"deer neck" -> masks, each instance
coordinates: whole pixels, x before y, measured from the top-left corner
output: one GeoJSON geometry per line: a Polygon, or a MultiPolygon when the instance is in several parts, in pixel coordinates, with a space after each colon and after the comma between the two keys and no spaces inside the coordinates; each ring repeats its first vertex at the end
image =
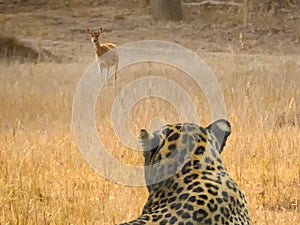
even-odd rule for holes
{"type": "Polygon", "coordinates": [[[99,57],[103,55],[106,51],[105,52],[105,48],[103,48],[103,47],[98,40],[95,44],[94,42],[95,49],[96,51],[96,55],[99,57]]]}
{"type": "Polygon", "coordinates": [[[101,46],[100,42],[98,41],[94,43],[94,46],[96,50],[100,48],[101,46]]]}

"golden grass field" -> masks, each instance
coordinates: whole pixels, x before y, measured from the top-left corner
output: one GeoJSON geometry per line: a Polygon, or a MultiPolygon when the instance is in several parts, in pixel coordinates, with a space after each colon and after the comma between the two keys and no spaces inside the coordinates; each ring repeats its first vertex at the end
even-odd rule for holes
{"type": "MultiPolygon", "coordinates": [[[[147,191],[145,187],[130,187],[107,180],[91,169],[81,155],[75,141],[72,131],[71,121],[73,96],[77,85],[88,64],[87,62],[58,64],[54,63],[20,64],[13,62],[9,65],[4,63],[0,65],[0,202],[0,224],[97,224],[110,225],[131,219],[138,216],[147,198],[147,191]]],[[[232,133],[228,140],[222,157],[230,173],[243,190],[247,198],[253,223],[257,225],[300,225],[300,136],[299,127],[275,127],[274,122],[278,115],[286,111],[290,101],[295,97],[295,101],[289,110],[293,112],[299,111],[300,81],[300,55],[282,56],[220,54],[202,54],[202,56],[215,73],[224,94],[228,113],[228,118],[232,125],[232,133]]],[[[111,106],[111,102],[117,91],[109,87],[98,99],[96,118],[100,138],[112,154],[126,163],[143,165],[141,153],[131,151],[118,142],[107,116],[111,106]]],[[[152,117],[160,117],[167,123],[180,122],[174,109],[167,103],[159,99],[149,98],[133,107],[129,125],[136,137],[140,129],[148,126],[152,117]]],[[[163,75],[180,83],[191,96],[198,110],[201,123],[205,126],[211,122],[208,105],[202,94],[191,81],[186,81],[183,75],[172,76],[177,73],[168,68],[163,75]]],[[[139,66],[119,73],[119,81],[120,87],[145,72],[139,66]]]]}

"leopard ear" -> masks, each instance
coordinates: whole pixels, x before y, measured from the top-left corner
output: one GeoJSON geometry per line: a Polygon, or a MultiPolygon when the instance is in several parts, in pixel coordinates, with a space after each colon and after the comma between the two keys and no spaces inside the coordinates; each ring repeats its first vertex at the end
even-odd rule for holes
{"type": "Polygon", "coordinates": [[[140,144],[144,151],[146,151],[151,150],[150,145],[151,147],[151,140],[150,135],[146,129],[141,129],[140,134],[138,138],[140,144]]]}
{"type": "Polygon", "coordinates": [[[88,28],[86,28],[86,32],[90,34],[90,29],[88,28]]]}
{"type": "Polygon", "coordinates": [[[103,27],[100,27],[99,30],[100,34],[104,32],[104,31],[103,27]]]}
{"type": "Polygon", "coordinates": [[[149,138],[150,135],[146,129],[141,129],[139,137],[140,140],[144,140],[149,138]]]}
{"type": "Polygon", "coordinates": [[[140,134],[138,138],[140,144],[143,149],[144,152],[146,152],[150,150],[152,150],[158,147],[159,143],[159,138],[157,134],[151,134],[145,129],[141,129],[140,134]]]}
{"type": "Polygon", "coordinates": [[[207,127],[206,129],[210,130],[214,136],[215,136],[218,141],[220,147],[218,148],[220,154],[222,152],[225,145],[228,137],[231,133],[231,127],[230,123],[226,120],[225,119],[221,119],[216,121],[207,127]]]}

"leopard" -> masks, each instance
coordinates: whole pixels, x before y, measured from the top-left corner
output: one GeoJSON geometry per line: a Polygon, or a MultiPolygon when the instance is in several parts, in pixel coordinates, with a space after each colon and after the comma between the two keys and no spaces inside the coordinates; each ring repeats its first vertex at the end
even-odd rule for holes
{"type": "Polygon", "coordinates": [[[169,224],[180,225],[251,225],[251,221],[247,204],[246,197],[238,185],[230,176],[220,156],[226,144],[227,139],[231,132],[231,125],[227,119],[218,119],[205,128],[194,123],[178,123],[166,125],[152,133],[145,129],[141,129],[138,139],[143,151],[145,171],[144,172],[145,181],[148,191],[148,198],[139,217],[130,221],[118,225],[165,225],[169,224]]]}

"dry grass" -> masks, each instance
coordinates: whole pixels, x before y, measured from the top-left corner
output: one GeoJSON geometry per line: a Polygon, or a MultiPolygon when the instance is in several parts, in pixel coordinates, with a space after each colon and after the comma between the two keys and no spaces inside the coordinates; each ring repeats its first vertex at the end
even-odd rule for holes
{"type": "MultiPolygon", "coordinates": [[[[41,63],[37,64],[17,64],[8,66],[0,65],[0,103],[1,107],[0,122],[0,224],[102,224],[107,225],[122,222],[138,216],[147,197],[147,193],[145,187],[129,187],[114,183],[100,176],[89,167],[80,154],[71,131],[71,114],[72,100],[76,85],[87,64],[66,64],[41,63]]],[[[204,56],[218,76],[225,98],[233,132],[223,153],[223,157],[229,171],[245,192],[254,224],[290,225],[300,224],[300,133],[297,127],[274,128],[273,124],[274,118],[281,113],[292,98],[296,98],[294,110],[299,112],[299,106],[300,64],[299,57],[244,56],[215,54],[204,56]]],[[[116,140],[109,121],[102,113],[108,113],[111,99],[116,92],[112,91],[101,95],[97,109],[97,122],[99,133],[104,129],[103,142],[116,157],[128,163],[141,164],[142,159],[140,153],[133,153],[116,140]]],[[[141,103],[144,110],[139,109],[138,105],[133,108],[130,125],[135,135],[141,127],[148,126],[152,116],[160,116],[167,122],[178,122],[178,116],[172,107],[162,100],[148,99],[141,103]],[[174,111],[171,115],[164,112],[174,111]]],[[[202,124],[207,125],[210,121],[210,117],[206,116],[208,105],[198,90],[199,95],[192,97],[199,110],[202,124]]],[[[195,94],[192,90],[196,86],[190,81],[183,80],[180,75],[171,78],[181,80],[188,93],[195,94]]],[[[121,84],[124,84],[130,80],[120,73],[121,84]]],[[[136,72],[135,77],[141,76],[136,72]]]]}

